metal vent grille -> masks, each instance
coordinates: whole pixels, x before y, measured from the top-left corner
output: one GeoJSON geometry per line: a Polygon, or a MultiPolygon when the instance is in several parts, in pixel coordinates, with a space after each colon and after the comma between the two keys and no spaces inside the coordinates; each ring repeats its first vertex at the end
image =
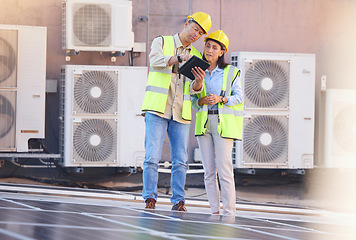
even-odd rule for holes
{"type": "Polygon", "coordinates": [[[117,137],[117,121],[114,119],[81,119],[81,122],[73,122],[73,163],[94,163],[101,162],[113,163],[117,162],[117,145],[116,141],[117,137]]]}
{"type": "Polygon", "coordinates": [[[73,44],[80,46],[110,46],[111,42],[111,19],[111,8],[110,4],[88,4],[76,3],[73,7],[73,44]]]}
{"type": "Polygon", "coordinates": [[[74,78],[74,104],[73,108],[74,114],[108,114],[112,115],[117,114],[118,108],[118,73],[114,71],[83,71],[83,74],[76,74],[74,78]]]}
{"type": "Polygon", "coordinates": [[[288,118],[285,116],[257,115],[244,119],[243,146],[243,163],[246,164],[287,164],[288,150],[288,118]]]}
{"type": "Polygon", "coordinates": [[[61,160],[63,163],[64,159],[64,153],[65,155],[64,149],[65,141],[64,143],[65,138],[64,136],[64,132],[65,112],[65,80],[66,82],[65,76],[65,72],[66,72],[64,68],[61,69],[60,89],[59,94],[60,98],[59,113],[59,125],[60,129],[59,136],[59,141],[60,145],[59,147],[59,151],[62,157],[61,160]]]}
{"type": "Polygon", "coordinates": [[[16,87],[17,81],[16,82],[17,74],[16,76],[17,68],[17,50],[18,34],[18,30],[13,30],[1,29],[0,32],[0,88],[5,87],[16,87]]]}
{"type": "Polygon", "coordinates": [[[290,69],[290,65],[289,61],[267,60],[253,60],[255,61],[245,63],[244,95],[245,105],[246,108],[280,108],[285,109],[289,107],[289,89],[290,69]]]}
{"type": "Polygon", "coordinates": [[[66,7],[66,2],[63,1],[62,6],[62,47],[64,50],[66,46],[67,36],[67,32],[66,27],[67,29],[67,20],[66,22],[67,16],[66,11],[67,5],[66,7]]]}
{"type": "Polygon", "coordinates": [[[231,58],[231,65],[236,66],[234,67],[240,68],[238,65],[238,56],[234,55],[232,55],[231,58]]]}

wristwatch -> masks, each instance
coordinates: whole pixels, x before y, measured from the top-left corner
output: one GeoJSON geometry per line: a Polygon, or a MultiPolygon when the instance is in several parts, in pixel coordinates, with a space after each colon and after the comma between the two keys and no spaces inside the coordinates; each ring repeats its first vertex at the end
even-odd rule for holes
{"type": "Polygon", "coordinates": [[[181,63],[182,63],[182,61],[180,55],[177,55],[178,62],[181,63]]]}

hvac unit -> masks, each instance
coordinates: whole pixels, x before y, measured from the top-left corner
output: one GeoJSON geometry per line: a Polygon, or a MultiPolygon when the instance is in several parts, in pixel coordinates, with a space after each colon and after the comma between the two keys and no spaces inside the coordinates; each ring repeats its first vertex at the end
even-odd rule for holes
{"type": "Polygon", "coordinates": [[[327,89],[325,95],[325,134],[324,167],[331,168],[356,168],[356,90],[336,89],[327,89]]]}
{"type": "Polygon", "coordinates": [[[132,2],[127,0],[64,0],[63,3],[62,26],[63,32],[63,42],[62,40],[63,49],[79,51],[109,51],[113,52],[118,51],[123,52],[127,50],[132,50],[134,43],[134,34],[132,31],[132,2]]]}
{"type": "Polygon", "coordinates": [[[79,166],[84,167],[101,167],[105,166],[128,167],[136,167],[142,165],[144,157],[144,119],[141,115],[141,106],[145,90],[147,75],[147,67],[90,66],[76,65],[67,65],[62,68],[60,112],[61,120],[61,146],[62,162],[65,167],[79,166]]]}
{"type": "Polygon", "coordinates": [[[237,66],[241,71],[241,80],[244,97],[244,106],[243,137],[242,141],[235,141],[233,152],[233,163],[235,168],[269,168],[296,169],[313,168],[314,144],[314,120],[315,54],[307,54],[271,53],[245,52],[232,52],[232,65],[237,66]]]}
{"type": "Polygon", "coordinates": [[[0,151],[28,152],[28,140],[32,138],[45,138],[45,85],[46,63],[46,41],[47,29],[44,27],[20,26],[16,25],[0,25],[0,151]]]}

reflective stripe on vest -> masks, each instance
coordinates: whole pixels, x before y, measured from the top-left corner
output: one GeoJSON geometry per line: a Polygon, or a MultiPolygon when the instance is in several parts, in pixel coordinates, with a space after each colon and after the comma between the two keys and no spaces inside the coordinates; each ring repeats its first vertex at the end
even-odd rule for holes
{"type": "MultiPolygon", "coordinates": [[[[219,121],[217,129],[221,137],[225,138],[236,139],[242,140],[243,120],[243,103],[232,106],[227,106],[226,104],[218,103],[219,121]]],[[[196,116],[195,135],[198,136],[205,134],[208,117],[208,105],[203,105],[201,109],[197,112],[196,116]]],[[[231,95],[231,87],[235,77],[240,71],[236,68],[229,65],[224,69],[222,90],[231,95]]],[[[203,97],[206,96],[206,90],[204,89],[199,97],[203,97]]]]}
{"type": "MultiPolygon", "coordinates": [[[[150,66],[147,82],[144,100],[142,108],[142,111],[153,111],[158,112],[163,114],[165,110],[168,97],[169,88],[171,83],[171,77],[173,65],[169,68],[162,69],[154,69],[150,66]]],[[[185,81],[184,77],[183,103],[182,110],[182,119],[189,121],[191,120],[191,112],[190,89],[190,81],[185,81]]],[[[175,56],[174,52],[175,48],[173,36],[163,36],[163,49],[164,55],[175,56]]],[[[201,58],[201,54],[192,46],[190,54],[195,55],[201,58]]]]}
{"type": "Polygon", "coordinates": [[[157,72],[169,74],[172,74],[172,69],[171,68],[162,70],[156,70],[151,67],[149,68],[149,72],[157,72]]]}
{"type": "MultiPolygon", "coordinates": [[[[151,67],[150,68],[148,76],[146,88],[145,95],[142,108],[143,111],[149,110],[164,113],[166,105],[170,83],[171,81],[172,66],[167,69],[158,70],[151,67]]],[[[174,41],[173,36],[163,36],[163,49],[164,55],[169,55],[174,56],[174,41]]]]}

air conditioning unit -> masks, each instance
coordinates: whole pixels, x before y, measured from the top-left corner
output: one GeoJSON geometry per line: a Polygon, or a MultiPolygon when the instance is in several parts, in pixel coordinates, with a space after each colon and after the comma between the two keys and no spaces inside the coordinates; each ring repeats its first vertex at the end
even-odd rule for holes
{"type": "Polygon", "coordinates": [[[132,31],[132,1],[124,0],[63,0],[62,28],[63,30],[63,42],[62,40],[63,49],[79,51],[118,51],[123,52],[127,50],[132,50],[134,43],[134,34],[132,31]]]}
{"type": "Polygon", "coordinates": [[[235,168],[265,168],[298,169],[313,168],[314,156],[314,118],[315,74],[315,54],[270,53],[248,52],[231,52],[232,64],[241,70],[241,79],[244,97],[244,106],[243,137],[242,141],[235,141],[233,149],[233,163],[235,168]]]}
{"type": "Polygon", "coordinates": [[[341,89],[327,89],[325,95],[325,128],[324,167],[329,168],[356,168],[356,94],[356,89],[351,90],[341,89]]]}
{"type": "Polygon", "coordinates": [[[36,138],[40,139],[45,137],[45,101],[46,55],[47,29],[44,27],[22,26],[16,25],[0,25],[0,151],[24,152],[28,152],[28,140],[32,138],[36,138]]]}
{"type": "Polygon", "coordinates": [[[144,136],[145,130],[144,119],[141,115],[141,105],[143,101],[147,77],[147,67],[98,66],[66,65],[62,69],[60,101],[61,137],[60,141],[61,145],[62,163],[65,167],[104,167],[108,166],[123,167],[133,167],[142,166],[144,158],[144,136]]]}

